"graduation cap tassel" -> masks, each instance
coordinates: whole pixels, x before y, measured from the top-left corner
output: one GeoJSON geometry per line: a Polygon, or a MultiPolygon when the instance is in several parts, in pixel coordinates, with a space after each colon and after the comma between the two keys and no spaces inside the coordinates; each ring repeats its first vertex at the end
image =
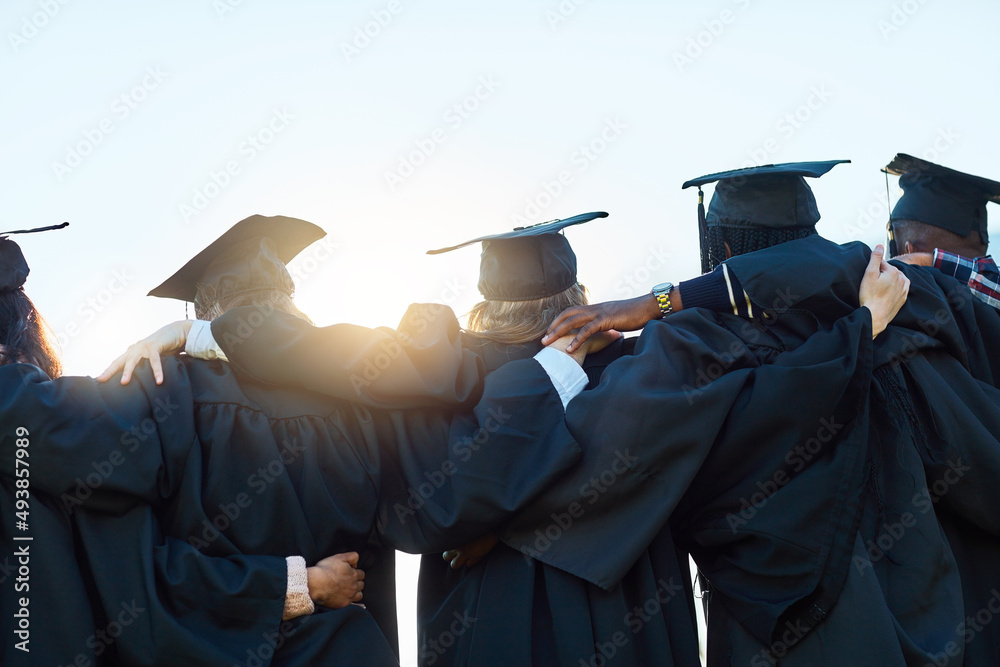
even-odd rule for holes
{"type": "Polygon", "coordinates": [[[69,226],[68,221],[57,225],[32,229],[0,232],[0,294],[5,294],[19,289],[23,286],[30,271],[22,252],[17,243],[7,237],[12,234],[25,234],[60,229],[69,226]]]}
{"type": "Polygon", "coordinates": [[[24,234],[42,232],[62,229],[70,225],[67,221],[61,224],[25,230],[19,230],[3,232],[0,232],[0,236],[4,236],[12,234],[24,234]]]}
{"type": "Polygon", "coordinates": [[[887,230],[886,251],[889,259],[890,258],[897,256],[898,252],[891,223],[891,213],[892,209],[891,205],[889,184],[887,171],[883,170],[886,182],[887,206],[888,213],[886,229],[887,230]]]}
{"type": "Polygon", "coordinates": [[[708,273],[710,270],[710,253],[707,226],[706,216],[704,204],[704,196],[702,188],[699,185],[698,192],[698,218],[700,242],[702,273],[708,273]]]}

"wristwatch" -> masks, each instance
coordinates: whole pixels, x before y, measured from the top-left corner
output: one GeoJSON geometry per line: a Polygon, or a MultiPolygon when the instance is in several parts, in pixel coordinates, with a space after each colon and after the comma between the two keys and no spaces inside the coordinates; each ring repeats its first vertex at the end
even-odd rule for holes
{"type": "Polygon", "coordinates": [[[661,319],[665,318],[673,312],[673,307],[670,298],[670,293],[675,286],[669,282],[664,282],[652,288],[651,293],[656,298],[661,314],[661,319]]]}

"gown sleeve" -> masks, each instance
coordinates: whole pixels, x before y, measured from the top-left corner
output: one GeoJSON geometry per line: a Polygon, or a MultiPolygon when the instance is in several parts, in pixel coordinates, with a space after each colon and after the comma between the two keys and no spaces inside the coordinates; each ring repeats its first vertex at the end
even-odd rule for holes
{"type": "Polygon", "coordinates": [[[141,501],[158,508],[176,489],[192,446],[197,443],[191,387],[180,359],[165,360],[165,383],[157,387],[149,371],[137,374],[138,381],[124,387],[113,381],[103,385],[88,377],[65,377],[51,380],[36,366],[16,364],[0,367],[0,472],[17,478],[18,468],[27,469],[31,488],[50,493],[69,510],[79,506],[120,514],[141,501]]]}
{"type": "MultiPolygon", "coordinates": [[[[974,296],[967,286],[933,268],[893,262],[911,281],[907,300],[887,330],[879,336],[875,349],[875,365],[903,360],[929,349],[942,349],[960,361],[976,378],[995,384],[1000,377],[1000,313],[974,296]]],[[[858,290],[870,256],[870,248],[858,242],[839,245],[815,235],[730,259],[724,262],[732,275],[737,277],[750,300],[772,317],[780,317],[783,312],[809,313],[816,322],[830,322],[847,314],[858,306],[858,290]]]]}
{"type": "Polygon", "coordinates": [[[232,309],[212,322],[213,336],[237,370],[263,383],[300,388],[380,408],[401,408],[455,406],[472,407],[480,394],[485,371],[479,356],[463,348],[458,321],[449,307],[430,304],[410,306],[397,331],[387,328],[371,329],[349,324],[317,327],[299,318],[282,312],[254,307],[232,309]]]}
{"type": "Polygon", "coordinates": [[[157,517],[148,505],[138,505],[117,516],[81,509],[73,514],[81,564],[85,562],[93,603],[102,611],[101,616],[122,622],[122,632],[109,647],[92,641],[117,664],[166,664],[203,665],[236,664],[247,659],[248,651],[255,652],[267,636],[278,636],[281,627],[287,578],[285,559],[277,556],[252,555],[208,556],[181,538],[163,537],[157,517]]]}
{"type": "MultiPolygon", "coordinates": [[[[1000,443],[994,435],[1000,431],[1000,392],[996,389],[1000,374],[1000,313],[976,297],[967,285],[934,268],[894,263],[911,281],[907,301],[886,331],[874,342],[874,367],[893,364],[905,369],[907,388],[923,427],[918,428],[918,440],[933,498],[913,498],[922,507],[941,504],[984,530],[997,535],[1000,522],[988,508],[998,504],[996,480],[1000,474],[1000,443]]],[[[829,316],[851,307],[870,253],[860,242],[839,246],[816,236],[728,260],[727,264],[740,278],[754,302],[777,304],[778,317],[782,308],[809,309],[829,316]]]]}
{"type": "Polygon", "coordinates": [[[379,506],[379,529],[384,541],[398,549],[415,553],[440,551],[460,545],[498,528],[513,515],[528,506],[546,488],[575,465],[581,457],[580,447],[566,426],[562,401],[550,378],[536,360],[528,359],[508,363],[488,376],[482,398],[470,413],[435,410],[389,412],[375,417],[381,425],[372,443],[383,462],[379,506]]]}

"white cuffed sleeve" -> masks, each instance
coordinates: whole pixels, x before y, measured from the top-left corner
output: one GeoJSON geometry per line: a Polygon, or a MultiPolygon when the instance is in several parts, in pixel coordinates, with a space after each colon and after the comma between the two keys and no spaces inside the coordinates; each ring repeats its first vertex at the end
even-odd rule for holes
{"type": "Polygon", "coordinates": [[[228,362],[227,357],[215,340],[211,330],[211,321],[194,320],[186,341],[185,352],[192,357],[205,360],[211,360],[220,359],[228,362]]]}
{"type": "Polygon", "coordinates": [[[565,408],[571,400],[585,389],[588,382],[587,376],[580,365],[568,354],[551,348],[545,347],[534,358],[543,368],[549,376],[559,395],[565,408]]]}

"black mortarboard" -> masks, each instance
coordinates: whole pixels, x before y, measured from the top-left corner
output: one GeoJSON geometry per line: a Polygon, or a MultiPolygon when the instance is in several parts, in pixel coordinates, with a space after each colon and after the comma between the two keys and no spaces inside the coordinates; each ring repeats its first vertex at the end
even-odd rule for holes
{"type": "Polygon", "coordinates": [[[6,237],[7,235],[33,233],[61,229],[69,225],[68,221],[57,225],[25,230],[18,230],[6,232],[0,232],[0,294],[14,291],[23,286],[30,271],[19,245],[6,237]]]}
{"type": "Polygon", "coordinates": [[[478,288],[486,300],[525,301],[549,297],[564,291],[577,283],[577,265],[576,256],[564,235],[559,233],[564,228],[608,216],[607,212],[594,212],[515,229],[509,232],[479,237],[454,246],[428,251],[428,254],[438,254],[452,251],[477,242],[482,242],[481,266],[478,288]]]}
{"type": "Polygon", "coordinates": [[[237,223],[160,285],[149,292],[150,296],[194,302],[200,286],[211,286],[217,294],[232,294],[258,289],[284,286],[291,292],[293,283],[285,265],[305,248],[326,235],[326,231],[312,223],[292,217],[253,215],[237,223]]]}
{"type": "Polygon", "coordinates": [[[757,227],[776,229],[806,228],[815,226],[820,217],[814,194],[803,177],[820,178],[838,164],[849,163],[849,160],[786,163],[760,166],[715,173],[687,181],[682,185],[682,189],[699,186],[699,221],[703,270],[708,271],[711,264],[708,260],[708,240],[707,228],[716,226],[757,227]],[[706,215],[704,211],[701,185],[718,181],[706,215]]]}
{"type": "Polygon", "coordinates": [[[706,221],[709,226],[727,224],[743,226],[751,225],[772,228],[806,227],[815,225],[820,216],[813,193],[803,177],[817,178],[825,174],[838,164],[851,162],[848,159],[835,161],[788,163],[747,168],[711,174],[685,182],[681,189],[719,181],[709,205],[706,221]]]}
{"type": "Polygon", "coordinates": [[[988,201],[1000,202],[1000,183],[954,170],[905,154],[898,154],[884,169],[887,173],[900,176],[899,183],[904,192],[890,214],[890,221],[906,219],[920,222],[944,229],[963,237],[967,236],[974,230],[979,231],[983,243],[988,243],[986,205],[988,201]]]}

